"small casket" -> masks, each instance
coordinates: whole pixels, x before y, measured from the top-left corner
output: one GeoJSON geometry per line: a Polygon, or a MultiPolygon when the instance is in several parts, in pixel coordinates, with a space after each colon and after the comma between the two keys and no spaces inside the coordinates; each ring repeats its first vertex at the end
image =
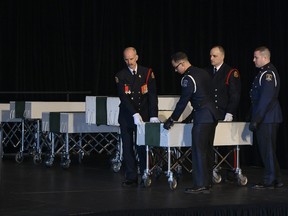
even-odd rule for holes
{"type": "Polygon", "coordinates": [[[163,128],[163,123],[144,123],[139,126],[137,126],[137,145],[159,146],[160,147],[187,147],[191,146],[191,134],[192,124],[176,123],[174,125],[170,130],[167,130],[163,128]]]}

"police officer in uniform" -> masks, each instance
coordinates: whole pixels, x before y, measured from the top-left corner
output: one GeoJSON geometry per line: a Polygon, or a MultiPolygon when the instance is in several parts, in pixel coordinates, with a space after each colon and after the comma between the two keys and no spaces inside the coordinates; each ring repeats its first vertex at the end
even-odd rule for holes
{"type": "Polygon", "coordinates": [[[159,122],[158,115],[158,101],[156,89],[156,82],[153,70],[137,64],[138,56],[135,48],[131,47],[127,47],[123,53],[124,60],[127,66],[116,74],[115,79],[118,93],[120,100],[120,108],[118,121],[119,121],[123,146],[123,160],[125,172],[125,180],[122,182],[122,186],[138,186],[138,176],[137,161],[135,153],[136,148],[139,159],[140,173],[142,175],[145,168],[145,146],[137,146],[136,143],[137,126],[143,122],[159,122]]]}
{"type": "Polygon", "coordinates": [[[212,80],[208,73],[204,70],[191,65],[186,54],[182,52],[178,52],[172,56],[172,60],[171,62],[176,72],[183,75],[181,82],[182,92],[179,100],[171,116],[164,122],[164,128],[168,130],[172,127],[175,121],[177,121],[184,110],[189,100],[193,108],[192,149],[193,187],[184,189],[186,193],[209,193],[212,185],[213,151],[213,144],[216,126],[217,125],[215,104],[211,96],[211,92],[212,80]]]}
{"type": "Polygon", "coordinates": [[[280,78],[276,68],[274,66],[270,61],[270,50],[266,47],[260,47],[255,49],[254,54],[254,62],[259,71],[253,82],[250,94],[252,106],[251,121],[249,127],[251,131],[253,131],[256,137],[259,150],[264,166],[264,176],[262,182],[252,186],[253,189],[263,189],[267,188],[271,189],[283,187],[283,183],[281,177],[280,170],[276,155],[276,144],[279,125],[282,121],[282,113],[278,98],[280,87],[280,78]]]}

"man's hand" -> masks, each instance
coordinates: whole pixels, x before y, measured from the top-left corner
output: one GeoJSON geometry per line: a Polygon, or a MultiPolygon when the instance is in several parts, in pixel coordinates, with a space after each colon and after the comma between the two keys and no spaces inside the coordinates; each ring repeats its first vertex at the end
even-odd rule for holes
{"type": "Polygon", "coordinates": [[[141,115],[139,113],[135,113],[133,116],[134,120],[134,124],[137,125],[139,125],[143,123],[143,121],[141,115]]]}
{"type": "Polygon", "coordinates": [[[158,117],[151,117],[150,119],[150,123],[160,123],[160,119],[159,121],[158,117]]]}
{"type": "Polygon", "coordinates": [[[226,113],[225,117],[223,121],[229,121],[227,122],[233,121],[233,115],[230,113],[226,113]]]}
{"type": "Polygon", "coordinates": [[[170,116],[164,123],[163,128],[164,126],[164,129],[168,130],[174,125],[174,121],[170,116]]]}
{"type": "Polygon", "coordinates": [[[256,122],[250,122],[249,126],[249,130],[253,132],[257,130],[258,128],[258,123],[256,122]]]}

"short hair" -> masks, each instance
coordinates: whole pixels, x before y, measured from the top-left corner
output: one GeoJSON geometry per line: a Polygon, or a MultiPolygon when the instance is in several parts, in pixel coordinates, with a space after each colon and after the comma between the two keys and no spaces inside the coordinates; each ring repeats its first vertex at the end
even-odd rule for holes
{"type": "Polygon", "coordinates": [[[223,55],[225,56],[225,52],[224,48],[220,45],[215,45],[217,46],[212,47],[212,50],[214,48],[218,48],[223,55]]]}
{"type": "Polygon", "coordinates": [[[271,55],[270,51],[267,47],[263,46],[261,46],[255,49],[255,52],[258,51],[260,52],[262,56],[265,56],[270,59],[271,55]]]}
{"type": "Polygon", "coordinates": [[[176,62],[180,60],[184,60],[188,61],[188,55],[187,57],[186,53],[182,52],[178,52],[176,53],[171,56],[171,60],[175,61],[176,62]]]}

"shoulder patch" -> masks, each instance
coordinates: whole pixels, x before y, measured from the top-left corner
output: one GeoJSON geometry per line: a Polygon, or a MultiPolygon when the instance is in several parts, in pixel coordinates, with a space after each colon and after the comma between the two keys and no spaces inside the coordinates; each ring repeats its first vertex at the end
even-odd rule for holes
{"type": "Polygon", "coordinates": [[[115,82],[118,83],[119,83],[119,81],[118,77],[115,77],[115,82]]]}
{"type": "Polygon", "coordinates": [[[267,81],[272,81],[273,78],[272,74],[266,74],[265,79],[267,81]]]}
{"type": "Polygon", "coordinates": [[[183,87],[187,87],[188,85],[188,80],[187,79],[183,79],[181,82],[181,86],[183,87]]]}
{"type": "Polygon", "coordinates": [[[233,75],[235,78],[239,78],[239,73],[236,69],[233,74],[233,75]]]}

